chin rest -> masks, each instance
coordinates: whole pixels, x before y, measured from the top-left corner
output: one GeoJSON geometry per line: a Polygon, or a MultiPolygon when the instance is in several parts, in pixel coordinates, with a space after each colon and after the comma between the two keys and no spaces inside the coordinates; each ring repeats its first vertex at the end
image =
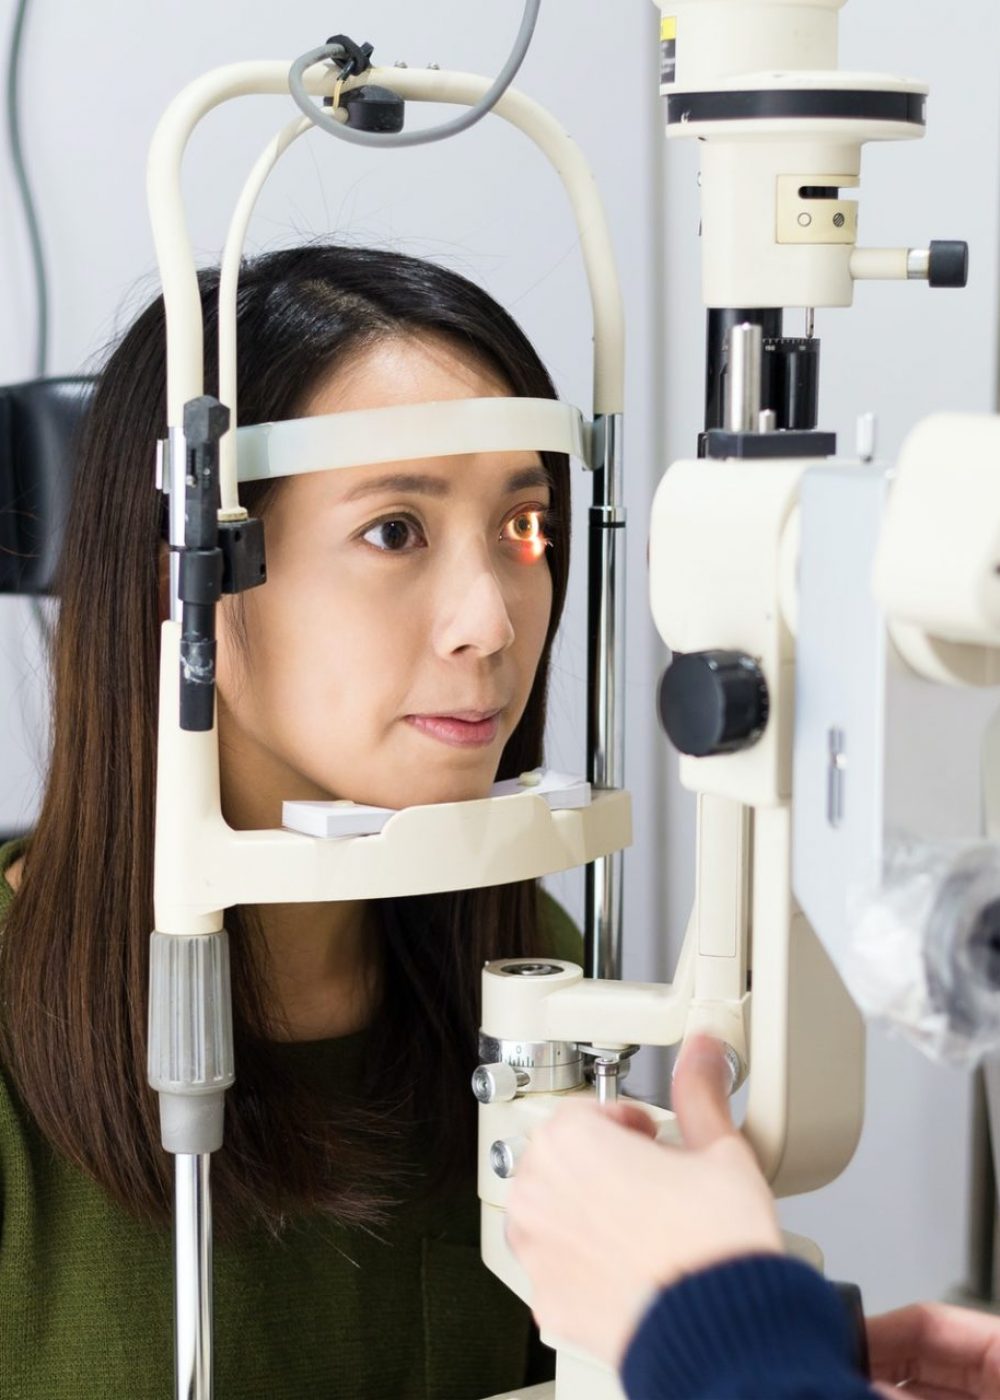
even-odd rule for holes
{"type": "Polygon", "coordinates": [[[52,593],[74,477],[74,455],[77,438],[98,381],[88,377],[41,379],[0,389],[0,593],[37,595],[52,593]]]}

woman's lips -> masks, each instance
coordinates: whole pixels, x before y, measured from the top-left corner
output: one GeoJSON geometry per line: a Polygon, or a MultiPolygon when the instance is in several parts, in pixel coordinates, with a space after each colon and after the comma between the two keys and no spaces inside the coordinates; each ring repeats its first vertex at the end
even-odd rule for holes
{"type": "Polygon", "coordinates": [[[407,715],[406,720],[417,729],[431,737],[449,745],[461,747],[484,747],[492,744],[497,735],[499,727],[499,712],[476,721],[449,715],[407,715]]]}

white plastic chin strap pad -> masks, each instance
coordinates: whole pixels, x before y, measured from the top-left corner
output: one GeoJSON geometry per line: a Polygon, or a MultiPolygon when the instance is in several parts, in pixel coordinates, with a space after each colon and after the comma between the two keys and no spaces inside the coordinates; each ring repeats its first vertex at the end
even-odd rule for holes
{"type": "Polygon", "coordinates": [[[556,400],[501,396],[350,411],[243,427],[237,429],[238,481],[244,482],[347,467],[475,453],[525,450],[563,452],[590,465],[590,428],[577,408],[556,400]]]}

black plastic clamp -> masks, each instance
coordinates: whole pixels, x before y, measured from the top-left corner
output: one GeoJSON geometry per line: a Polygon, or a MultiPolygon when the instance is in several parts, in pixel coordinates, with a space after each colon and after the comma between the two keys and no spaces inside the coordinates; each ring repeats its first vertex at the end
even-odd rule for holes
{"type": "Polygon", "coordinates": [[[371,59],[374,49],[371,43],[358,44],[345,34],[330,36],[326,41],[327,45],[339,45],[344,49],[346,57],[342,62],[339,75],[342,81],[365,71],[371,66],[371,59]]]}
{"type": "Polygon", "coordinates": [[[221,591],[225,594],[235,594],[263,584],[267,579],[263,521],[252,516],[238,521],[218,521],[218,539],[223,561],[221,591]]]}

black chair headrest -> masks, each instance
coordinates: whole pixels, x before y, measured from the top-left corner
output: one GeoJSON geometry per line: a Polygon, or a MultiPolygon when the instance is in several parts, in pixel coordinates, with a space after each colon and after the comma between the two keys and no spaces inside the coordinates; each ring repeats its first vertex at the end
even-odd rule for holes
{"type": "Polygon", "coordinates": [[[73,480],[75,443],[98,381],[90,377],[67,377],[33,381],[0,389],[0,593],[45,594],[52,592],[56,568],[60,557],[73,480]]]}

